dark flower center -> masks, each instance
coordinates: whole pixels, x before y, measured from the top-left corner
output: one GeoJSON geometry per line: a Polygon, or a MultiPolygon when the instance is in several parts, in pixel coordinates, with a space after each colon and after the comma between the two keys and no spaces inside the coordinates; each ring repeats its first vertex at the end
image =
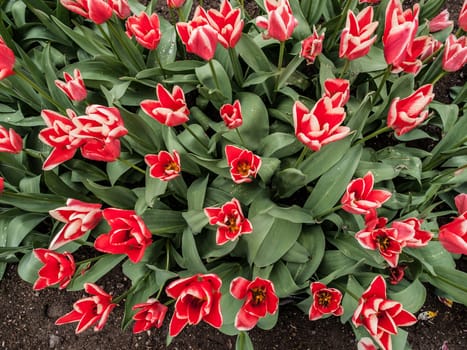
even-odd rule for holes
{"type": "Polygon", "coordinates": [[[376,240],[379,247],[380,251],[385,251],[389,248],[390,244],[390,238],[386,236],[377,236],[376,240]]]}
{"type": "Polygon", "coordinates": [[[326,291],[321,291],[317,293],[318,300],[318,304],[321,306],[327,307],[331,302],[332,298],[332,294],[326,291]]]}
{"type": "Polygon", "coordinates": [[[239,161],[237,165],[237,169],[240,175],[244,176],[248,176],[250,171],[251,167],[249,163],[245,161],[239,161]]]}
{"type": "Polygon", "coordinates": [[[229,216],[228,216],[225,222],[225,224],[229,227],[229,231],[232,232],[237,232],[239,231],[239,227],[237,224],[236,216],[231,215],[229,216]]]}
{"type": "Polygon", "coordinates": [[[180,169],[176,162],[172,161],[170,161],[164,165],[164,169],[167,171],[172,171],[179,172],[180,170],[180,169]]]}
{"type": "Polygon", "coordinates": [[[251,289],[252,295],[252,301],[254,305],[258,305],[264,302],[264,301],[266,297],[266,291],[264,287],[256,287],[251,289]]]}

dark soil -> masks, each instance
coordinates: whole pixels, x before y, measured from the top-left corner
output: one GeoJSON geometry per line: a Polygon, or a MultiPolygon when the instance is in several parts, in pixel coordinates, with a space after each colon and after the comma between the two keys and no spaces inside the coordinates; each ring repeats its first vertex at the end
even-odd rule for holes
{"type": "MultiPolygon", "coordinates": [[[[139,334],[132,334],[131,329],[121,330],[120,326],[123,315],[123,307],[115,308],[104,328],[100,333],[88,330],[78,336],[74,332],[75,324],[60,326],[54,324],[55,320],[71,310],[73,302],[85,296],[84,292],[67,292],[52,288],[40,291],[33,291],[32,286],[19,278],[16,272],[16,265],[10,265],[0,285],[0,309],[3,314],[0,320],[0,349],[20,350],[25,349],[55,349],[74,350],[91,348],[95,350],[146,349],[166,349],[166,337],[170,314],[168,314],[163,327],[139,334]]],[[[294,349],[301,350],[356,349],[356,343],[350,324],[342,325],[335,316],[316,321],[309,321],[308,316],[292,305],[280,306],[278,323],[273,330],[266,331],[256,328],[249,332],[255,349],[294,349]]],[[[434,290],[429,289],[426,302],[421,311],[431,310],[440,312],[431,322],[419,322],[413,326],[405,328],[409,333],[409,342],[414,350],[438,350],[445,342],[450,350],[467,350],[467,330],[466,307],[457,303],[450,308],[441,303],[437,298],[434,290]]],[[[230,350],[235,348],[235,338],[223,334],[202,322],[200,325],[187,327],[172,342],[168,349],[230,350]]],[[[128,288],[129,283],[118,268],[114,270],[96,283],[113,295],[119,295],[128,288]]],[[[463,73],[449,75],[437,84],[437,99],[449,104],[449,87],[465,84],[463,73]],[[441,96],[448,97],[444,101],[441,96]]],[[[447,0],[445,6],[450,11],[452,19],[456,19],[463,0],[447,0]]],[[[460,260],[460,268],[467,272],[467,260],[460,260]]],[[[216,0],[205,1],[206,5],[218,6],[216,0]]],[[[249,13],[254,13],[255,7],[247,9],[249,13]]],[[[160,13],[167,13],[166,9],[159,8],[160,13]]],[[[406,6],[411,2],[406,0],[406,6]]]]}

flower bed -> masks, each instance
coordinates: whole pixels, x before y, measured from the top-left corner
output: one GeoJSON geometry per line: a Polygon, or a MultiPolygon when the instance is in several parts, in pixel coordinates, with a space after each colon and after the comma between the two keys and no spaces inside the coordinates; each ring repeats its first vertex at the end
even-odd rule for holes
{"type": "Polygon", "coordinates": [[[465,85],[451,89],[452,104],[438,103],[432,87],[444,75],[465,66],[465,37],[459,37],[465,26],[466,4],[456,22],[460,28],[456,38],[445,12],[438,15],[442,1],[429,1],[421,10],[418,4],[405,11],[397,0],[361,5],[354,1],[321,3],[286,1],[258,3],[264,15],[250,20],[240,4],[222,2],[220,10],[197,8],[191,16],[192,3],[174,4],[172,22],[155,15],[152,1],[146,7],[134,1],[63,1],[57,6],[40,1],[7,2],[3,7],[1,81],[2,124],[1,173],[2,177],[3,263],[19,260],[19,274],[37,290],[54,285],[73,291],[83,289],[91,296],[77,301],[70,312],[58,318],[57,324],[78,322],[76,332],[102,329],[113,309],[121,304],[125,310],[123,324],[138,332],[163,325],[168,308],[172,308],[168,342],[186,327],[203,321],[229,335],[237,335],[238,347],[252,347],[247,332],[255,327],[271,329],[277,321],[278,299],[294,299],[312,321],[331,314],[351,323],[361,346],[402,347],[408,334],[398,327],[416,323],[415,314],[425,302],[425,284],[432,284],[448,299],[466,305],[465,273],[455,269],[455,259],[466,252],[465,135],[465,85]],[[132,286],[121,295],[110,295],[98,285],[98,280],[119,264],[132,286]],[[82,245],[95,248],[97,256],[77,262],[74,257],[82,245]],[[425,138],[434,140],[432,148],[412,147],[425,138]],[[389,144],[375,148],[373,138],[386,137],[389,144]],[[437,136],[425,132],[431,127],[438,131],[437,136]]]}

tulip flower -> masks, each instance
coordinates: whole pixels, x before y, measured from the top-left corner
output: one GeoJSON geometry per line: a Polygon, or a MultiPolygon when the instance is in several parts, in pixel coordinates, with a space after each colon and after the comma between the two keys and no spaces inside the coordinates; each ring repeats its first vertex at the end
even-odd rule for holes
{"type": "Polygon", "coordinates": [[[373,279],[367,290],[364,292],[359,300],[357,308],[352,317],[352,321],[355,327],[363,326],[384,350],[392,350],[391,334],[398,334],[397,326],[407,326],[412,325],[417,322],[417,318],[411,313],[403,309],[403,307],[401,303],[386,298],[386,283],[383,276],[379,275],[373,279]]]}
{"type": "Polygon", "coordinates": [[[241,126],[243,122],[243,119],[241,109],[240,101],[236,100],[233,104],[226,104],[220,107],[220,114],[226,126],[230,129],[234,129],[241,126]]]}
{"type": "Polygon", "coordinates": [[[372,37],[378,25],[378,21],[373,22],[373,7],[367,7],[356,16],[351,10],[348,11],[346,25],[341,35],[339,53],[339,57],[351,60],[367,55],[376,39],[376,35],[372,37]]]}
{"type": "Polygon", "coordinates": [[[390,284],[395,285],[397,285],[403,278],[405,274],[405,270],[407,269],[407,265],[398,265],[395,267],[390,267],[389,270],[389,280],[390,284]]]}
{"type": "Polygon", "coordinates": [[[445,29],[451,26],[453,26],[453,21],[449,21],[449,13],[447,9],[445,9],[442,11],[437,15],[429,21],[428,25],[430,33],[437,32],[445,29]]]}
{"type": "Polygon", "coordinates": [[[397,229],[399,233],[404,230],[408,231],[405,235],[411,238],[405,240],[405,245],[409,248],[417,248],[422,247],[427,245],[432,238],[433,234],[427,231],[421,229],[422,220],[412,217],[400,221],[396,221],[392,222],[391,227],[397,229]]]}
{"type": "Polygon", "coordinates": [[[405,98],[396,97],[392,102],[389,109],[387,119],[387,125],[396,131],[397,136],[400,136],[410,131],[422,123],[428,116],[429,112],[426,108],[430,104],[434,97],[432,84],[428,84],[421,87],[412,94],[405,98]]]}
{"type": "Polygon", "coordinates": [[[291,37],[294,30],[298,23],[297,19],[294,17],[288,0],[264,0],[264,5],[267,12],[267,18],[262,16],[256,18],[256,23],[258,27],[267,30],[262,36],[266,39],[272,38],[282,42],[285,41],[291,37]]]}
{"type": "Polygon", "coordinates": [[[187,51],[195,54],[207,61],[211,60],[214,56],[217,44],[219,40],[218,37],[218,33],[210,24],[208,16],[206,12],[202,7],[198,6],[196,9],[192,20],[188,22],[180,22],[175,25],[180,38],[185,46],[187,51]]]}
{"type": "Polygon", "coordinates": [[[94,243],[95,249],[104,253],[117,254],[126,254],[132,263],[138,263],[142,259],[146,249],[152,242],[152,235],[142,219],[134,210],[127,210],[112,208],[103,209],[103,215],[110,226],[110,231],[97,237],[94,243]]]}
{"type": "Polygon", "coordinates": [[[60,0],[60,2],[66,9],[92,21],[97,24],[101,24],[107,21],[111,17],[113,13],[113,8],[111,3],[110,5],[108,0],[60,0]]]}
{"type": "Polygon", "coordinates": [[[39,248],[33,250],[34,255],[44,264],[38,272],[39,277],[35,282],[33,286],[33,290],[40,290],[59,283],[59,289],[63,289],[70,283],[75,271],[75,264],[73,256],[69,252],[59,253],[47,249],[39,248]]]}
{"type": "Polygon", "coordinates": [[[73,76],[67,72],[62,73],[66,82],[59,80],[55,80],[55,85],[63,92],[67,95],[70,100],[75,101],[81,101],[87,98],[87,91],[79,69],[74,69],[73,76]]]}
{"type": "Polygon", "coordinates": [[[374,180],[374,176],[370,170],[363,178],[356,179],[350,182],[341,200],[342,209],[350,213],[357,214],[370,214],[371,211],[382,206],[382,204],[388,200],[391,196],[391,192],[383,190],[373,190],[374,180]]]}
{"type": "Polygon", "coordinates": [[[410,53],[411,47],[418,29],[418,18],[420,7],[418,3],[413,6],[413,10],[408,9],[404,11],[400,2],[400,0],[390,0],[386,8],[384,33],[382,38],[384,49],[384,54],[387,64],[390,64],[398,66],[404,61],[407,54],[410,53]]]}
{"type": "Polygon", "coordinates": [[[4,178],[2,177],[0,177],[0,194],[2,194],[4,190],[4,178]]]}
{"type": "Polygon", "coordinates": [[[131,10],[127,0],[108,0],[109,4],[112,8],[114,13],[121,19],[125,19],[131,15],[131,10]]]}
{"type": "Polygon", "coordinates": [[[92,283],[84,283],[84,288],[87,293],[92,295],[92,296],[81,299],[74,303],[72,311],[56,320],[55,324],[60,325],[75,322],[79,322],[75,331],[77,335],[97,323],[94,327],[94,331],[99,331],[104,327],[110,313],[117,304],[112,303],[112,296],[108,294],[98,286],[92,283]]]}
{"type": "Polygon", "coordinates": [[[15,61],[15,57],[14,53],[5,43],[2,37],[0,37],[0,80],[2,80],[9,76],[14,74],[13,68],[14,66],[15,61]]]}
{"type": "Polygon", "coordinates": [[[371,338],[367,337],[362,337],[359,341],[357,345],[357,350],[377,350],[376,346],[374,344],[371,338]]]}
{"type": "Polygon", "coordinates": [[[233,9],[229,1],[223,0],[220,7],[219,11],[214,9],[209,9],[207,13],[209,24],[217,31],[220,44],[225,48],[232,48],[236,46],[241,37],[244,24],[242,17],[240,8],[233,9]]]}
{"type": "Polygon", "coordinates": [[[139,310],[133,317],[134,322],[133,331],[134,334],[149,330],[153,327],[160,328],[162,325],[166,314],[169,308],[155,299],[149,299],[144,303],[135,304],[132,308],[132,310],[139,310]]]}
{"type": "Polygon", "coordinates": [[[69,198],[66,203],[66,206],[57,208],[48,212],[55,219],[65,223],[61,230],[55,236],[52,240],[48,249],[55,250],[66,244],[83,236],[86,232],[95,228],[102,218],[101,205],[100,203],[88,203],[69,198]]]}
{"type": "MultiPolygon", "coordinates": [[[[430,57],[440,49],[442,45],[442,42],[441,42],[430,35],[430,36],[426,37],[428,38],[426,43],[425,44],[424,50],[419,57],[419,60],[423,61],[430,57]]],[[[432,57],[432,60],[434,60],[434,57],[432,57]]]]}
{"type": "Polygon", "coordinates": [[[167,0],[167,5],[168,7],[173,9],[176,8],[181,8],[184,4],[186,0],[167,0]]]}
{"type": "Polygon", "coordinates": [[[359,0],[360,5],[362,3],[377,4],[381,1],[379,0],[359,0]]]}
{"type": "Polygon", "coordinates": [[[412,44],[410,52],[407,53],[403,61],[397,64],[394,64],[391,72],[394,73],[404,72],[416,75],[422,67],[422,63],[421,58],[428,49],[429,51],[429,46],[432,39],[428,36],[422,36],[415,38],[412,44]]]}
{"type": "Polygon", "coordinates": [[[223,281],[215,274],[198,274],[193,276],[177,280],[170,283],[166,289],[166,294],[171,298],[176,299],[174,313],[169,326],[169,333],[172,338],[180,333],[187,324],[194,325],[199,324],[202,320],[216,328],[221,328],[223,321],[220,305],[221,294],[220,289],[223,281]]]}
{"type": "Polygon", "coordinates": [[[236,183],[252,182],[252,178],[255,178],[261,166],[262,161],[260,157],[254,154],[250,151],[239,148],[232,145],[226,145],[225,150],[227,161],[231,169],[230,170],[232,180],[236,183]]]}
{"type": "Polygon", "coordinates": [[[260,318],[264,317],[268,314],[275,314],[278,308],[279,300],[276,294],[273,283],[271,281],[257,277],[252,282],[242,277],[238,277],[233,279],[230,285],[230,292],[233,297],[237,299],[244,299],[244,303],[236,315],[234,324],[237,329],[241,331],[246,331],[252,329],[256,325],[260,318]]]}
{"type": "Polygon", "coordinates": [[[459,14],[458,20],[458,24],[461,29],[466,32],[467,32],[467,0],[464,0],[464,2],[459,14]]]}
{"type": "Polygon", "coordinates": [[[455,197],[455,203],[458,210],[459,216],[450,222],[440,227],[439,232],[439,240],[440,242],[446,250],[454,254],[462,254],[467,255],[467,194],[460,194],[455,197]]]}
{"type": "Polygon", "coordinates": [[[184,93],[181,87],[175,85],[173,88],[172,93],[166,90],[162,84],[158,84],[156,90],[158,101],[152,100],[143,100],[140,105],[144,112],[161,123],[171,127],[180,125],[188,121],[190,112],[186,104],[184,93]]]}
{"type": "Polygon", "coordinates": [[[143,11],[139,15],[135,15],[130,17],[126,20],[126,33],[129,38],[134,36],[137,42],[142,46],[150,50],[155,50],[159,44],[161,37],[160,24],[158,15],[154,13],[149,16],[148,14],[143,11]]]}
{"type": "Polygon", "coordinates": [[[313,282],[310,286],[311,293],[313,298],[313,302],[310,308],[309,313],[309,319],[314,321],[320,319],[324,315],[328,314],[332,314],[336,316],[339,316],[343,314],[344,310],[341,304],[342,297],[342,293],[338,290],[334,288],[328,288],[325,284],[318,282],[313,282]]]}
{"type": "Polygon", "coordinates": [[[343,107],[340,105],[342,100],[334,101],[329,96],[322,96],[310,111],[301,101],[296,101],[293,107],[293,115],[295,134],[298,140],[314,151],[319,151],[323,145],[339,140],[347,136],[350,132],[350,128],[341,125],[345,118],[346,114],[343,107]]]}
{"type": "Polygon", "coordinates": [[[229,241],[234,241],[241,235],[253,232],[253,228],[250,221],[244,217],[240,203],[237,199],[233,198],[230,202],[225,203],[221,208],[213,207],[204,208],[204,214],[208,217],[210,225],[217,225],[216,243],[219,245],[223,245],[229,241]]]}
{"type": "Polygon", "coordinates": [[[318,34],[316,29],[313,25],[313,34],[312,34],[301,42],[301,49],[300,56],[304,58],[308,64],[313,64],[317,56],[321,54],[323,46],[323,42],[325,37],[325,33],[318,34]]]}
{"type": "Polygon", "coordinates": [[[21,152],[23,148],[23,144],[21,136],[12,128],[8,129],[0,125],[0,152],[3,152],[17,154],[21,152]]]}
{"type": "Polygon", "coordinates": [[[444,71],[450,72],[454,72],[460,70],[467,62],[467,37],[463,36],[457,39],[452,33],[447,39],[445,43],[445,47],[442,59],[442,66],[444,71]]]}
{"type": "Polygon", "coordinates": [[[347,79],[333,78],[331,79],[326,79],[324,83],[324,87],[325,91],[323,96],[329,97],[333,101],[332,104],[343,107],[348,101],[350,97],[350,83],[347,79]]]}
{"type": "Polygon", "coordinates": [[[180,158],[178,152],[175,150],[171,153],[164,151],[162,151],[157,154],[149,154],[144,157],[146,163],[150,168],[150,176],[159,179],[163,181],[168,181],[180,175],[181,170],[180,163],[180,158]]]}

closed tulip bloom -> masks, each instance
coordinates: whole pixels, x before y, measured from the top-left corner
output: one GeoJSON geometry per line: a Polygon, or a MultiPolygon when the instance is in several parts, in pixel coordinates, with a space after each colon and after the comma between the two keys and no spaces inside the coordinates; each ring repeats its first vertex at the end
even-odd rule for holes
{"type": "Polygon", "coordinates": [[[402,326],[410,326],[417,322],[417,318],[411,313],[403,309],[402,304],[393,300],[387,299],[386,292],[386,283],[382,275],[377,275],[370,284],[370,285],[358,301],[358,305],[352,317],[352,321],[355,327],[364,326],[369,333],[377,342],[383,350],[391,350],[392,346],[391,335],[399,333],[397,327],[402,326]]]}
{"type": "Polygon", "coordinates": [[[398,265],[395,267],[391,267],[387,270],[389,270],[389,280],[390,284],[395,285],[399,284],[402,280],[404,278],[405,272],[408,266],[406,265],[398,265]]]}
{"type": "Polygon", "coordinates": [[[171,153],[165,151],[161,151],[157,154],[149,154],[144,157],[146,163],[150,168],[150,176],[159,179],[163,181],[168,181],[180,175],[181,170],[179,153],[175,150],[171,153]]]}
{"type": "Polygon", "coordinates": [[[421,70],[423,63],[422,58],[429,49],[430,51],[430,47],[432,39],[428,36],[422,36],[415,38],[412,44],[410,52],[406,56],[404,60],[397,65],[393,64],[392,73],[404,72],[416,75],[421,70]]]}
{"type": "Polygon", "coordinates": [[[453,21],[449,20],[449,13],[447,9],[445,9],[442,11],[432,19],[430,20],[428,24],[430,33],[437,32],[445,29],[451,26],[453,26],[453,21]]]}
{"type": "Polygon", "coordinates": [[[345,79],[335,78],[325,79],[324,86],[325,91],[323,95],[329,97],[333,101],[333,105],[335,105],[343,107],[348,101],[350,97],[350,82],[345,79]]]}
{"type": "Polygon", "coordinates": [[[5,44],[4,40],[0,36],[0,80],[4,79],[9,76],[14,74],[13,68],[14,66],[15,60],[15,56],[13,51],[5,44]]]}
{"type": "Polygon", "coordinates": [[[166,2],[168,7],[174,9],[174,8],[178,8],[182,7],[185,3],[186,0],[167,0],[166,2]]]}
{"type": "Polygon", "coordinates": [[[313,302],[310,308],[309,313],[309,320],[316,320],[320,319],[324,315],[331,314],[337,316],[343,315],[344,310],[341,304],[342,298],[342,293],[338,290],[334,288],[328,288],[325,284],[318,282],[313,282],[310,286],[311,293],[313,298],[313,302]]]}
{"type": "Polygon", "coordinates": [[[298,140],[314,151],[319,151],[323,145],[339,140],[347,136],[350,132],[350,128],[341,125],[345,118],[346,114],[343,107],[339,103],[333,103],[333,101],[329,96],[324,96],[317,101],[314,107],[310,110],[303,104],[299,101],[296,101],[293,107],[293,115],[295,134],[298,140]]]}
{"type": "Polygon", "coordinates": [[[400,232],[404,230],[407,231],[406,235],[411,238],[405,240],[405,246],[409,248],[419,248],[427,245],[432,238],[433,234],[425,230],[421,230],[421,225],[423,221],[417,218],[411,217],[400,221],[396,221],[392,222],[391,227],[396,228],[400,232]]]}
{"type": "Polygon", "coordinates": [[[60,3],[68,10],[86,18],[92,21],[97,24],[101,24],[107,21],[112,16],[113,12],[113,8],[108,0],[60,0],[60,3]]]}
{"type": "Polygon", "coordinates": [[[374,344],[371,338],[367,337],[362,337],[359,341],[357,345],[357,350],[377,350],[376,346],[374,344]]]}
{"type": "Polygon", "coordinates": [[[373,7],[367,7],[356,16],[350,9],[348,12],[346,25],[341,35],[339,53],[339,57],[348,59],[349,61],[367,55],[376,39],[376,35],[372,37],[378,25],[377,21],[373,22],[373,7]]]}
{"type": "Polygon", "coordinates": [[[152,242],[152,235],[141,217],[137,215],[134,210],[127,210],[112,208],[103,209],[103,215],[110,226],[110,231],[97,237],[94,243],[95,249],[104,253],[117,254],[126,254],[132,263],[138,263],[142,259],[146,249],[152,242]]]}
{"type": "Polygon", "coordinates": [[[451,34],[447,39],[445,43],[445,47],[442,60],[442,66],[444,71],[450,72],[454,72],[460,70],[467,62],[467,37],[463,36],[457,39],[455,35],[451,34]]]}
{"type": "Polygon", "coordinates": [[[223,0],[220,7],[219,11],[214,9],[209,9],[207,13],[210,25],[217,31],[220,44],[225,48],[232,48],[236,46],[241,37],[244,24],[242,17],[240,8],[233,9],[229,1],[223,0]]]}
{"type": "Polygon", "coordinates": [[[4,178],[2,177],[0,177],[0,194],[2,194],[4,190],[4,178]]]}
{"type": "Polygon", "coordinates": [[[400,0],[390,0],[386,9],[384,34],[382,39],[384,48],[384,54],[387,63],[398,66],[402,62],[410,51],[418,29],[418,17],[420,8],[419,4],[415,4],[412,10],[408,9],[404,11],[400,2],[400,0]]]}
{"type": "Polygon", "coordinates": [[[225,147],[225,151],[227,162],[230,167],[230,171],[232,179],[235,183],[247,183],[252,181],[252,178],[255,178],[261,166],[262,161],[260,157],[256,155],[252,152],[248,150],[242,149],[232,145],[228,145],[225,147]]]}
{"type": "Polygon", "coordinates": [[[109,4],[112,8],[115,14],[121,19],[125,19],[131,15],[131,10],[127,0],[108,0],[109,4]]]}
{"type": "Polygon", "coordinates": [[[298,20],[294,17],[288,0],[264,0],[264,4],[267,12],[267,18],[262,16],[256,18],[256,23],[258,27],[267,30],[262,36],[266,39],[272,38],[280,41],[284,41],[290,38],[295,28],[298,24],[298,20]]]}
{"type": "Polygon", "coordinates": [[[354,214],[365,215],[378,208],[391,197],[391,192],[383,190],[373,190],[374,180],[374,176],[370,171],[362,178],[358,178],[350,182],[341,200],[342,208],[346,211],[354,214]]]}
{"type": "Polygon", "coordinates": [[[126,22],[126,33],[130,39],[133,35],[137,42],[142,46],[150,50],[156,49],[161,39],[161,35],[159,18],[156,13],[149,15],[142,11],[139,15],[135,15],[128,18],[126,22]]]}
{"type": "Polygon", "coordinates": [[[158,84],[156,90],[158,101],[152,100],[143,100],[140,105],[144,112],[161,123],[171,127],[180,125],[188,121],[190,112],[186,104],[184,93],[181,87],[175,85],[172,90],[172,93],[165,89],[162,84],[158,84]]]}
{"type": "Polygon", "coordinates": [[[91,295],[91,296],[81,299],[74,303],[72,311],[56,320],[55,324],[60,325],[68,323],[78,322],[75,332],[78,334],[84,331],[94,325],[94,331],[100,331],[105,325],[110,313],[117,304],[112,303],[112,296],[96,285],[92,283],[84,283],[85,292],[91,295]]]}
{"type": "Polygon", "coordinates": [[[315,27],[313,27],[313,34],[308,37],[301,42],[301,49],[300,56],[306,59],[307,64],[313,64],[317,56],[321,54],[323,46],[323,42],[325,37],[325,33],[318,34],[315,27]]]}
{"type": "Polygon", "coordinates": [[[176,300],[175,303],[174,313],[169,326],[169,333],[172,338],[180,333],[187,324],[196,325],[203,321],[216,328],[221,328],[223,321],[220,304],[221,295],[220,290],[223,281],[215,274],[198,274],[193,276],[177,280],[170,283],[166,289],[166,294],[170,297],[176,300]]]}
{"type": "Polygon", "coordinates": [[[459,14],[458,20],[458,24],[460,28],[466,32],[467,32],[467,0],[464,0],[464,1],[463,5],[459,14]]]}
{"type": "Polygon", "coordinates": [[[433,56],[432,59],[433,61],[435,57],[433,55],[442,47],[442,42],[433,37],[433,36],[429,35],[423,51],[419,57],[420,60],[423,61],[430,57],[431,56],[433,56]]]}
{"type": "Polygon", "coordinates": [[[455,197],[455,203],[458,210],[459,216],[454,219],[450,222],[440,227],[439,232],[439,240],[440,242],[446,250],[454,254],[462,254],[467,255],[467,194],[463,193],[455,197]]]}
{"type": "Polygon", "coordinates": [[[225,124],[229,129],[233,129],[241,126],[243,122],[243,119],[241,109],[240,101],[236,100],[233,104],[226,104],[222,106],[221,105],[220,112],[221,118],[222,118],[225,124]]]}
{"type": "Polygon", "coordinates": [[[402,99],[397,97],[393,100],[388,111],[387,125],[396,131],[397,136],[400,136],[410,131],[422,123],[428,116],[429,112],[427,108],[433,99],[434,97],[432,84],[428,84],[421,87],[408,97],[402,99]]]}
{"type": "Polygon", "coordinates": [[[59,283],[59,289],[63,289],[70,283],[75,271],[75,264],[73,256],[69,252],[59,253],[47,249],[39,248],[33,250],[34,255],[44,264],[38,272],[39,277],[35,282],[33,286],[33,290],[40,290],[59,283]]]}
{"type": "Polygon", "coordinates": [[[179,36],[186,48],[187,52],[193,53],[207,61],[211,60],[214,56],[218,41],[218,33],[210,24],[206,11],[202,7],[198,6],[196,9],[192,20],[188,22],[180,22],[175,25],[179,36]]]}
{"type": "Polygon", "coordinates": [[[154,327],[159,329],[162,325],[168,309],[169,308],[155,299],[149,299],[144,303],[135,304],[132,308],[132,310],[138,310],[133,317],[134,322],[133,331],[134,334],[149,330],[154,327]]]}
{"type": "Polygon", "coordinates": [[[260,318],[264,317],[268,314],[275,314],[278,310],[279,299],[276,294],[274,286],[271,281],[257,277],[252,282],[242,277],[238,277],[233,279],[230,285],[230,292],[233,297],[237,299],[243,299],[244,303],[236,315],[234,325],[238,330],[245,331],[252,329],[256,325],[260,318]]]}
{"type": "Polygon", "coordinates": [[[457,207],[459,214],[461,214],[467,211],[467,193],[463,193],[458,195],[454,198],[456,207],[457,207]]]}
{"type": "Polygon", "coordinates": [[[62,73],[66,82],[59,80],[55,80],[55,84],[61,91],[67,95],[70,100],[75,101],[81,101],[87,98],[87,92],[81,73],[79,69],[74,69],[73,76],[67,72],[62,73]]]}
{"type": "Polygon", "coordinates": [[[23,144],[21,136],[12,128],[8,129],[0,125],[0,152],[3,152],[17,154],[21,152],[23,148],[23,144]]]}

